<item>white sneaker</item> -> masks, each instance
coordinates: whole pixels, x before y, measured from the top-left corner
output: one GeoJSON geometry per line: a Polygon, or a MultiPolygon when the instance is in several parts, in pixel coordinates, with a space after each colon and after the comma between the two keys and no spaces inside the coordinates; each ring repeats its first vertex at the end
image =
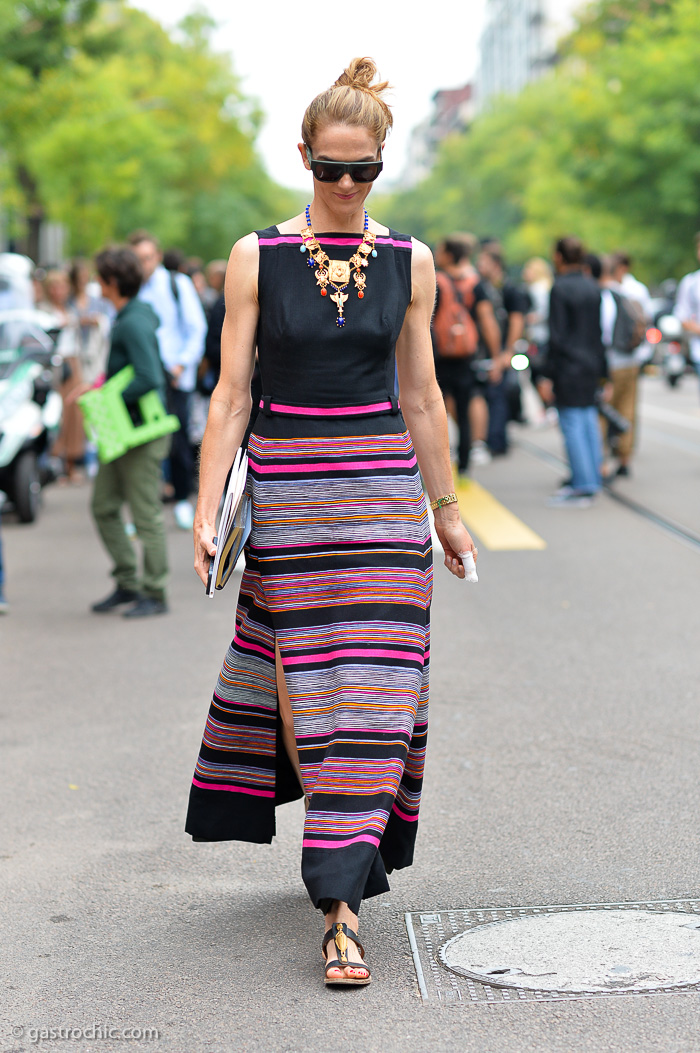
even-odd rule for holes
{"type": "Polygon", "coordinates": [[[471,445],[470,456],[470,460],[473,465],[478,467],[487,465],[491,462],[492,456],[485,442],[481,441],[476,441],[471,445]]]}
{"type": "Polygon", "coordinates": [[[187,530],[191,530],[194,522],[194,510],[189,501],[184,500],[176,503],[173,510],[176,524],[180,529],[187,530]]]}

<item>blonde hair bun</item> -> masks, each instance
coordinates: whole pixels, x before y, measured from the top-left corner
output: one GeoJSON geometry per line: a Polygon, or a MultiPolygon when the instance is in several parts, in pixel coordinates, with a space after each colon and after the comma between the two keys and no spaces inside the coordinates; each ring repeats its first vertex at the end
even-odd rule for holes
{"type": "Polygon", "coordinates": [[[313,146],[314,137],[321,127],[337,124],[366,127],[380,146],[394,123],[390,108],[381,96],[389,87],[388,81],[373,83],[378,74],[375,62],[369,57],[358,57],[353,59],[331,87],[317,96],[306,110],[302,124],[302,139],[309,147],[313,146]]]}
{"type": "Polygon", "coordinates": [[[367,56],[353,59],[332,87],[341,87],[345,86],[370,92],[378,97],[389,88],[388,80],[377,84],[372,83],[378,74],[377,68],[373,59],[367,56]]]}

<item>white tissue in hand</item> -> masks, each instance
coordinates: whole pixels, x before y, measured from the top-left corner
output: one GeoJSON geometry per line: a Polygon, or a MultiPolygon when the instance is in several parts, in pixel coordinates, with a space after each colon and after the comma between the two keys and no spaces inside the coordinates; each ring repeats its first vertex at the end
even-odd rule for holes
{"type": "Polygon", "coordinates": [[[459,557],[462,561],[465,571],[465,580],[474,583],[478,583],[478,577],[473,552],[471,551],[458,553],[459,557]]]}

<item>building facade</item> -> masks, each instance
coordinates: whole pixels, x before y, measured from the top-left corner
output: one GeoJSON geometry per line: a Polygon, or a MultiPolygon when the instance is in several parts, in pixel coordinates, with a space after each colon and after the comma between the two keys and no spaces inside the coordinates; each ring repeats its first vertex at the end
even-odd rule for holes
{"type": "Polygon", "coordinates": [[[474,90],[472,84],[466,84],[458,88],[438,90],[432,97],[433,108],[427,119],[413,129],[409,143],[406,164],[399,183],[403,187],[414,185],[427,175],[432,167],[438,147],[441,141],[450,135],[466,131],[474,118],[474,90]]]}
{"type": "Polygon", "coordinates": [[[486,0],[485,23],[480,42],[480,61],[476,84],[475,100],[478,111],[488,106],[490,100],[502,94],[516,94],[528,83],[539,78],[554,66],[558,60],[557,42],[573,27],[573,13],[582,6],[582,0],[486,0]]]}

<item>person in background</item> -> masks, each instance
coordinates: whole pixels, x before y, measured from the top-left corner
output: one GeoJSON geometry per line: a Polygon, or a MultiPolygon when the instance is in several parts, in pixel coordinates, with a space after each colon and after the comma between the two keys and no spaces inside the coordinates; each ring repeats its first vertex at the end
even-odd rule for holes
{"type": "Polygon", "coordinates": [[[512,382],[510,364],[514,351],[514,345],[523,335],[526,316],[530,308],[529,298],[523,290],[507,278],[504,258],[496,248],[483,246],[476,263],[486,291],[492,303],[496,319],[500,327],[503,352],[500,361],[500,369],[491,371],[486,393],[489,410],[488,445],[492,454],[502,455],[508,452],[507,423],[510,415],[509,386],[512,382]]]}
{"type": "Polygon", "coordinates": [[[184,253],[180,248],[172,247],[163,252],[162,262],[164,267],[170,272],[179,272],[184,273],[186,258],[184,253]]]}
{"type": "Polygon", "coordinates": [[[525,318],[527,337],[541,350],[546,346],[549,337],[548,324],[550,295],[553,282],[552,266],[543,257],[533,257],[527,261],[523,268],[522,277],[531,301],[530,310],[525,318]]]}
{"type": "Polygon", "coordinates": [[[79,483],[84,479],[79,467],[84,463],[85,449],[85,435],[81,412],[71,396],[74,391],[83,385],[80,326],[77,315],[69,303],[71,290],[67,273],[63,269],[55,268],[47,271],[42,284],[42,300],[37,304],[38,308],[53,316],[56,327],[60,330],[56,345],[58,353],[62,356],[66,375],[59,391],[63,400],[63,414],[60,431],[51,454],[63,461],[62,478],[70,483],[79,483]]]}
{"type": "Polygon", "coordinates": [[[207,311],[213,304],[217,298],[217,295],[209,286],[206,279],[202,260],[198,257],[191,257],[186,259],[184,267],[182,268],[183,272],[189,276],[194,286],[199,297],[206,315],[207,311]]]}
{"type": "MultiPolygon", "coordinates": [[[[82,381],[91,387],[105,374],[113,307],[99,295],[99,284],[96,289],[91,281],[91,268],[87,259],[75,258],[71,263],[68,273],[71,293],[69,303],[78,318],[80,337],[80,360],[82,381]]],[[[97,470],[97,453],[95,443],[86,436],[84,459],[86,474],[92,478],[97,470]]]]}
{"type": "MultiPolygon", "coordinates": [[[[134,447],[108,464],[100,464],[94,483],[91,510],[102,541],[113,562],[114,592],[91,608],[94,613],[103,614],[128,605],[122,616],[132,619],[161,614],[168,611],[166,592],[168,576],[167,546],[160,495],[161,467],[170,445],[170,436],[164,436],[134,447]],[[136,552],[126,532],[121,512],[123,504],[128,504],[143,550],[143,573],[139,575],[136,552]]],[[[95,259],[102,292],[117,312],[112,332],[107,368],[108,379],[130,364],[136,375],[122,395],[133,421],[139,422],[138,401],[147,392],[155,390],[165,398],[166,384],[157,341],[158,319],[150,305],[136,299],[144,275],[139,262],[131,248],[104,249],[95,259]]]]}
{"type": "Polygon", "coordinates": [[[168,381],[167,400],[168,411],[178,417],[181,428],[173,437],[169,463],[170,480],[174,489],[174,514],[176,525],[182,529],[191,529],[194,519],[194,509],[189,499],[194,485],[194,461],[189,436],[189,421],[192,393],[195,389],[197,368],[202,357],[206,332],[206,321],[202,307],[191,279],[186,274],[165,270],[157,238],[142,229],[133,233],[128,240],[143,267],[144,281],[138,294],[140,300],[151,305],[159,319],[158,338],[160,353],[168,381]]]}
{"type": "Polygon", "coordinates": [[[484,334],[494,367],[499,369],[500,337],[492,306],[477,272],[469,260],[477,242],[473,235],[464,233],[451,235],[436,245],[435,259],[438,270],[437,296],[432,331],[437,379],[444,396],[452,398],[459,432],[458,455],[458,471],[460,475],[467,475],[470,457],[475,445],[471,440],[470,403],[477,387],[477,374],[473,367],[473,359],[478,350],[479,334],[484,334]],[[445,305],[441,289],[445,282],[450,282],[445,291],[458,297],[467,315],[466,319],[473,333],[473,352],[461,357],[444,355],[439,345],[439,325],[435,324],[445,305]]]}
{"type": "Polygon", "coordinates": [[[227,264],[227,260],[223,259],[216,259],[209,262],[206,266],[204,272],[208,288],[215,294],[211,299],[210,309],[214,305],[223,294],[227,264]]]}
{"type": "MultiPolygon", "coordinates": [[[[692,363],[696,372],[700,377],[700,268],[685,275],[679,284],[673,314],[679,319],[689,336],[690,354],[692,363]]],[[[700,262],[700,231],[695,236],[695,246],[697,258],[700,262]]]]}
{"type": "Polygon", "coordinates": [[[553,506],[587,507],[601,488],[602,450],[596,396],[602,378],[608,376],[601,327],[601,292],[596,282],[584,273],[584,252],[582,242],[576,237],[569,236],[557,240],[553,253],[556,276],[550,295],[549,322],[549,351],[540,386],[543,397],[548,403],[554,396],[571,472],[571,482],[561,487],[548,503],[553,506]]]}
{"type": "Polygon", "coordinates": [[[109,345],[109,330],[114,313],[109,302],[99,295],[91,280],[92,274],[89,261],[77,257],[72,262],[68,272],[70,287],[69,305],[77,316],[80,328],[81,348],[80,355],[84,382],[91,385],[104,373],[109,345]]]}
{"type": "MultiPolygon", "coordinates": [[[[541,363],[545,361],[549,336],[548,320],[550,295],[553,282],[552,268],[549,262],[542,257],[531,257],[523,267],[522,276],[530,301],[530,309],[525,319],[525,336],[530,344],[530,377],[535,390],[538,390],[538,384],[541,374],[541,363]]],[[[545,412],[542,419],[546,419],[545,412]]]]}
{"type": "Polygon", "coordinates": [[[473,374],[472,395],[469,406],[469,416],[471,439],[470,461],[477,467],[490,463],[491,455],[486,442],[488,433],[488,405],[486,401],[487,378],[494,371],[503,368],[500,328],[494,314],[493,306],[478,272],[472,262],[480,243],[474,234],[462,232],[452,235],[451,240],[464,246],[464,255],[459,266],[458,284],[462,292],[473,287],[473,297],[470,310],[477,327],[479,338],[477,350],[470,363],[473,374]]]}
{"type": "Polygon", "coordinates": [[[643,341],[632,351],[621,350],[615,343],[620,331],[618,323],[619,310],[630,300],[623,288],[613,277],[614,260],[605,256],[587,255],[586,261],[592,277],[601,286],[601,322],[603,343],[605,347],[611,387],[609,400],[612,407],[620,413],[631,425],[627,432],[612,432],[608,422],[601,415],[601,426],[604,439],[608,444],[611,453],[617,460],[617,465],[606,470],[604,478],[609,482],[618,477],[627,477],[630,473],[630,462],[634,448],[637,414],[638,380],[641,368],[647,358],[647,343],[643,341]]]}
{"type": "Polygon", "coordinates": [[[618,285],[622,295],[640,304],[643,310],[647,323],[651,322],[653,314],[653,306],[648,288],[631,274],[631,257],[625,251],[618,251],[610,257],[609,267],[611,280],[618,285]]]}

